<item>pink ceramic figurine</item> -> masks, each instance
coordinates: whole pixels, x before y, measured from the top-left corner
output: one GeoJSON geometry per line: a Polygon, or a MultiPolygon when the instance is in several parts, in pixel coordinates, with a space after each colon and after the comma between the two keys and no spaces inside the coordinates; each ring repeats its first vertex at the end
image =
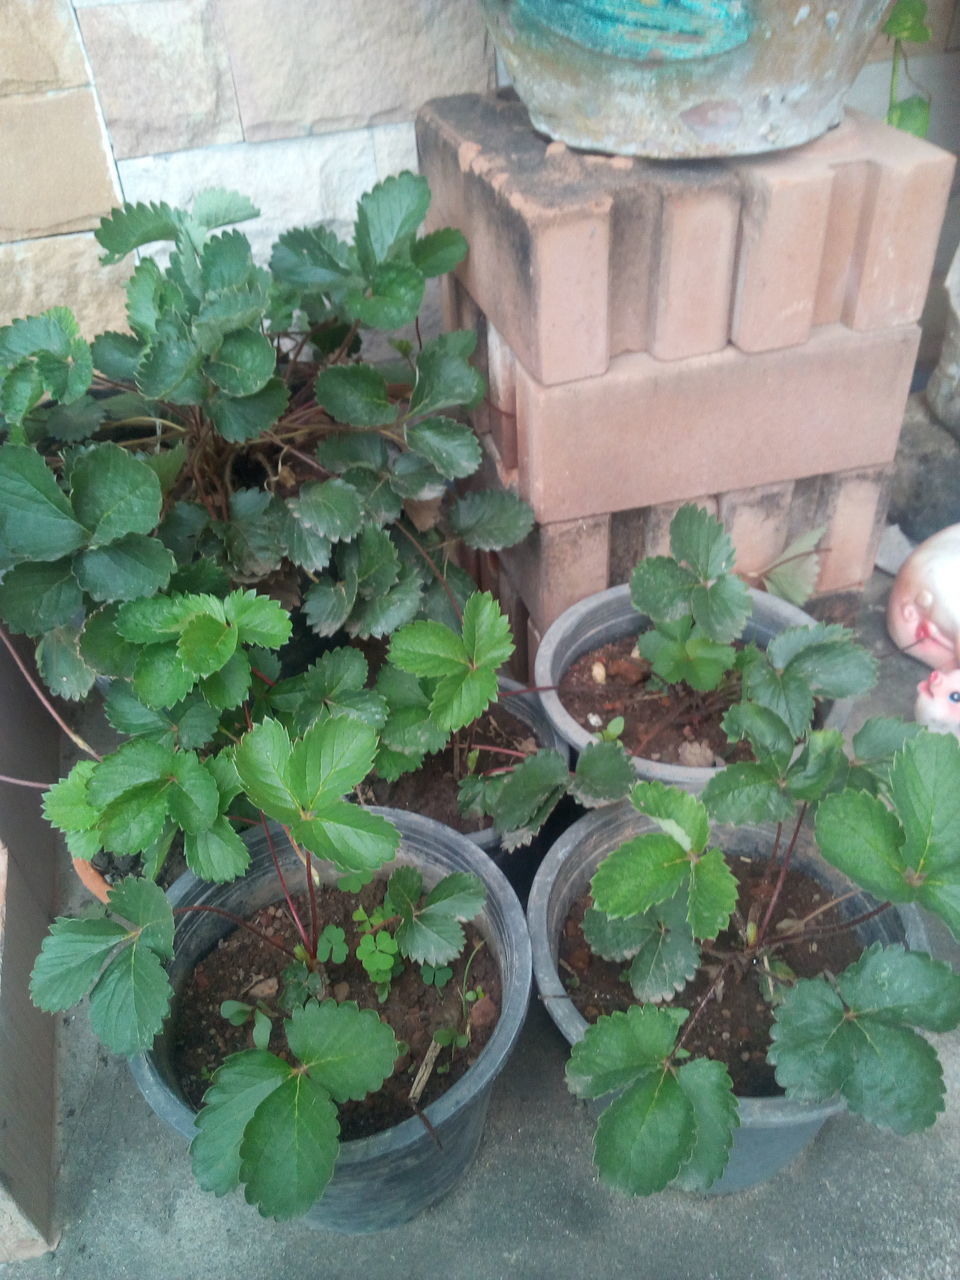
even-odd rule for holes
{"type": "Polygon", "coordinates": [[[896,576],[888,601],[887,624],[890,635],[898,648],[939,671],[949,671],[960,666],[960,524],[947,527],[922,543],[907,557],[896,576]]]}
{"type": "Polygon", "coordinates": [[[960,670],[952,670],[945,673],[933,670],[927,680],[919,682],[915,708],[915,719],[932,731],[942,733],[952,733],[960,739],[960,670]]]}

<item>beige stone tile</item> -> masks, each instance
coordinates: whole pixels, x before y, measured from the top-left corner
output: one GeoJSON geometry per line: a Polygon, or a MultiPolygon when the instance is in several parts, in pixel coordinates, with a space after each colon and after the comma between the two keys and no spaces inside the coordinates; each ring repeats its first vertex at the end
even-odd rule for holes
{"type": "Polygon", "coordinates": [[[375,126],[371,131],[377,170],[379,180],[407,169],[417,173],[418,157],[414,122],[409,121],[396,124],[375,126]]]}
{"type": "Polygon", "coordinates": [[[133,201],[165,200],[176,206],[188,206],[198,191],[210,186],[223,187],[248,195],[261,210],[261,217],[239,227],[249,238],[258,261],[268,260],[272,245],[280,233],[291,227],[326,222],[341,236],[349,234],[359,197],[378,181],[370,130],[363,129],[335,135],[258,144],[237,144],[121,161],[118,166],[125,199],[133,201]]]}
{"type": "Polygon", "coordinates": [[[243,137],[228,61],[217,14],[205,0],[158,0],[150,3],[109,4],[81,9],[77,14],[117,159],[239,141],[243,137]]]}
{"type": "Polygon", "coordinates": [[[0,7],[0,95],[76,87],[88,83],[88,75],[79,37],[68,0],[6,0],[0,7]]]}
{"type": "Polygon", "coordinates": [[[0,233],[0,241],[93,228],[118,200],[114,176],[91,89],[76,89],[52,95],[21,95],[0,99],[0,233]]]}
{"type": "Polygon", "coordinates": [[[77,317],[85,337],[89,339],[106,329],[126,329],[124,284],[133,267],[132,259],[109,267],[100,266],[99,258],[102,251],[91,233],[32,239],[0,246],[0,324],[59,305],[69,306],[77,317]]]}
{"type": "Polygon", "coordinates": [[[248,140],[274,139],[411,119],[419,105],[430,97],[473,90],[485,91],[492,86],[493,54],[478,4],[455,0],[389,0],[389,4],[365,0],[214,0],[224,23],[245,135],[248,140]]]}

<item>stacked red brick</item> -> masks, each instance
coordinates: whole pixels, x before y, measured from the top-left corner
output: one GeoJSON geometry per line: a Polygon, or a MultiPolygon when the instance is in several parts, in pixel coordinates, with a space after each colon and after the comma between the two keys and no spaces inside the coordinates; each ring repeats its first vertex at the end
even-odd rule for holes
{"type": "Polygon", "coordinates": [[[497,589],[521,625],[529,615],[533,643],[565,606],[627,577],[637,558],[663,550],[670,517],[681,502],[694,498],[718,514],[734,537],[741,569],[759,570],[801,531],[826,524],[820,591],[858,586],[869,575],[919,338],[918,327],[955,163],[952,155],[854,112],[834,132],[804,147],[763,157],[672,164],[577,153],[534,133],[519,102],[466,95],[427,103],[417,120],[420,163],[433,191],[431,226],[457,225],[469,239],[470,255],[445,286],[445,324],[478,329],[478,359],[490,381],[489,402],[474,416],[493,469],[534,507],[539,527],[524,547],[499,556],[497,589]]]}

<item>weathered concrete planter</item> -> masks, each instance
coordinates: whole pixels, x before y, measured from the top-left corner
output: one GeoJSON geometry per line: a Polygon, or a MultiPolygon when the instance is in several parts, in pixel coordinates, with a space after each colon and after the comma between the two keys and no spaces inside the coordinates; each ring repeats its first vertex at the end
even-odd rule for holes
{"type": "Polygon", "coordinates": [[[844,95],[863,64],[888,0],[758,0],[693,5],[665,0],[482,0],[490,30],[536,128],[573,146],[589,150],[662,158],[738,155],[777,150],[808,142],[839,122],[844,95]]]}
{"type": "MultiPolygon", "coordinates": [[[[599,862],[628,838],[657,828],[625,801],[591,813],[577,822],[559,839],[541,865],[531,891],[528,912],[535,978],[542,1002],[557,1027],[571,1046],[582,1038],[588,1025],[568,996],[557,969],[558,939],[573,902],[586,890],[599,862]]],[[[821,1103],[801,1103],[775,1098],[739,1098],[740,1126],[735,1132],[730,1160],[720,1180],[711,1188],[710,1195],[744,1190],[766,1180],[788,1165],[811,1143],[827,1120],[846,1109],[840,1096],[821,1103]]],[[[927,936],[918,910],[911,906],[884,913],[860,928],[862,942],[904,943],[915,950],[928,950],[927,936]]],[[[739,855],[754,856],[770,849],[774,834],[773,827],[747,826],[734,828],[714,827],[712,844],[739,855]]],[[[848,881],[822,860],[811,842],[799,862],[801,868],[838,893],[850,887],[848,881]]],[[[876,905],[875,901],[862,892],[842,905],[848,920],[876,905]]]]}

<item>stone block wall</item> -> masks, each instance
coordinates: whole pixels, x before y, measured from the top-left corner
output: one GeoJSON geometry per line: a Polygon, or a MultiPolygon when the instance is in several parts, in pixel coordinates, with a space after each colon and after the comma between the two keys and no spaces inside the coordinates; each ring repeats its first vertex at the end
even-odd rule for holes
{"type": "Polygon", "coordinates": [[[418,106],[434,95],[493,88],[495,59],[477,4],[465,0],[82,0],[1,0],[0,25],[0,323],[62,303],[71,304],[87,337],[106,327],[124,328],[123,286],[130,265],[100,266],[92,230],[121,199],[186,203],[204,186],[225,186],[251,196],[263,216],[244,227],[261,261],[278,235],[290,226],[330,222],[342,233],[352,221],[358,197],[383,177],[417,165],[413,120],[418,106]]]}

